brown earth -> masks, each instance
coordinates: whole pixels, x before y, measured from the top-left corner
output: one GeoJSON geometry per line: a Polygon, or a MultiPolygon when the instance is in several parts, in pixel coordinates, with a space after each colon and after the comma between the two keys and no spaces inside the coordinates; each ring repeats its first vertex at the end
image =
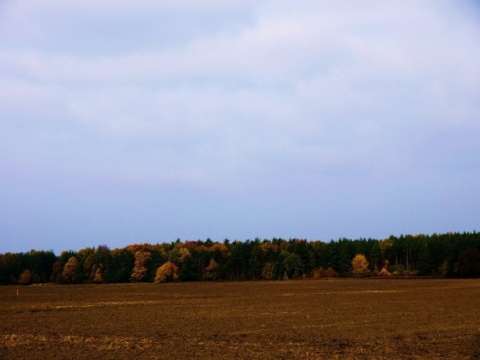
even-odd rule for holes
{"type": "Polygon", "coordinates": [[[393,359],[441,358],[456,359],[480,359],[480,280],[437,280],[433,279],[391,280],[348,279],[339,280],[257,282],[100,285],[0,287],[0,359],[149,359],[240,358],[393,359]]]}

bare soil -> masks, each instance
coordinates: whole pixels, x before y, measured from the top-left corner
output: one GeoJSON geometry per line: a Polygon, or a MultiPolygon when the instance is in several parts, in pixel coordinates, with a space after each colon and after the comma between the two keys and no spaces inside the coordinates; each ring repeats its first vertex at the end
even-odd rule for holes
{"type": "Polygon", "coordinates": [[[397,280],[344,279],[338,280],[260,282],[144,284],[99,285],[0,287],[0,359],[205,359],[264,359],[268,358],[343,359],[480,359],[480,280],[445,280],[431,279],[397,280]]]}

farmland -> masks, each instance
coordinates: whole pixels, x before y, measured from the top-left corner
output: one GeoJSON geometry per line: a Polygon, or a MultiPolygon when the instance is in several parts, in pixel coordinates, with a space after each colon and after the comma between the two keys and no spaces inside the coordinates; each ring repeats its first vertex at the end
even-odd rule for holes
{"type": "Polygon", "coordinates": [[[189,358],[394,358],[448,358],[465,359],[480,358],[480,280],[422,279],[336,279],[338,280],[255,282],[206,282],[155,284],[65,285],[39,285],[22,287],[0,286],[0,359],[40,359],[51,358],[90,359],[95,358],[116,359],[143,358],[154,359],[189,358]]]}

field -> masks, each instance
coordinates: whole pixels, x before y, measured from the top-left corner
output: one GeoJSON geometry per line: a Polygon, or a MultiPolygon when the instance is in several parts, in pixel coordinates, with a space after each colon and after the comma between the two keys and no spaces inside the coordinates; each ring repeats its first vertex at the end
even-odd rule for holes
{"type": "Polygon", "coordinates": [[[442,358],[469,359],[480,358],[480,280],[446,280],[426,279],[404,280],[371,280],[349,279],[339,280],[257,282],[100,285],[0,287],[0,359],[96,359],[120,359],[143,358],[147,359],[218,358],[285,358],[368,358],[383,359],[442,358]]]}

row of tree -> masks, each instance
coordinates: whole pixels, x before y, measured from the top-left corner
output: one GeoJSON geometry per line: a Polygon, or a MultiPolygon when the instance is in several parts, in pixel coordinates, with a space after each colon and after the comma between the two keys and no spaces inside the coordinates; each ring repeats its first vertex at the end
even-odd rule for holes
{"type": "Polygon", "coordinates": [[[58,256],[51,251],[32,251],[25,253],[10,253],[0,254],[0,284],[27,284],[52,282],[61,284],[190,281],[284,279],[359,276],[413,276],[480,277],[480,233],[474,232],[392,237],[381,240],[371,239],[341,240],[328,242],[293,239],[252,240],[231,242],[226,239],[223,243],[210,241],[191,241],[156,244],[137,244],[111,250],[106,246],[91,247],[75,251],[64,251],[58,256]]]}

